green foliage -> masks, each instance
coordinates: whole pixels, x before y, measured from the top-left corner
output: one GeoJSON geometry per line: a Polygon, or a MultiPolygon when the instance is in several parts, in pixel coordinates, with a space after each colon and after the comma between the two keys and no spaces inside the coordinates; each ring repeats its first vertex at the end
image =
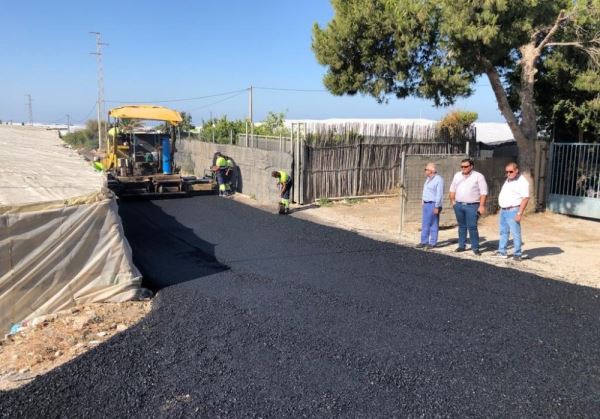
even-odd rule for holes
{"type": "Polygon", "coordinates": [[[321,198],[316,200],[317,205],[325,207],[328,207],[333,205],[333,201],[327,198],[321,198]]]}
{"type": "MultiPolygon", "coordinates": [[[[533,81],[516,77],[525,67],[520,67],[524,58],[536,57],[529,62],[535,67],[541,62],[550,65],[552,55],[573,45],[584,48],[597,57],[599,53],[600,0],[575,1],[569,0],[522,0],[518,1],[498,0],[332,0],[335,16],[324,29],[314,24],[312,47],[318,62],[327,68],[323,83],[328,90],[337,95],[361,93],[375,97],[379,102],[386,102],[391,95],[401,98],[414,96],[433,100],[436,106],[453,104],[457,98],[471,95],[473,82],[480,76],[488,76],[498,89],[497,98],[503,99],[508,95],[518,121],[535,121],[536,114],[530,98],[521,94],[533,81]],[[546,39],[559,16],[565,17],[556,31],[551,34],[551,41],[561,45],[541,46],[539,52],[534,48],[546,39]],[[492,80],[496,72],[501,77],[502,85],[492,80]]],[[[566,120],[577,120],[589,128],[598,107],[598,99],[576,101],[576,110],[571,103],[559,105],[546,97],[550,109],[561,112],[566,120]]],[[[585,69],[575,65],[569,72],[571,82],[561,84],[569,98],[584,92],[591,94],[597,87],[598,73],[584,75],[585,69]]],[[[529,128],[521,134],[528,140],[535,139],[536,130],[529,128]]],[[[499,100],[499,106],[509,120],[510,110],[499,100]]]]}
{"type": "MultiPolygon", "coordinates": [[[[233,135],[233,141],[236,142],[238,134],[246,133],[246,128],[250,134],[251,128],[248,120],[229,120],[226,115],[222,117],[210,119],[206,121],[202,120],[202,127],[200,131],[200,136],[203,140],[211,142],[214,138],[215,143],[222,143],[226,144],[230,142],[230,135],[233,135]]],[[[285,113],[279,113],[269,112],[265,120],[259,125],[254,126],[254,135],[277,136],[281,135],[286,136],[290,136],[290,131],[286,129],[284,125],[285,117],[285,113]]]]}
{"type": "Polygon", "coordinates": [[[290,131],[284,126],[285,118],[285,112],[276,113],[272,112],[268,112],[267,116],[263,122],[259,125],[255,126],[254,132],[256,135],[275,136],[290,136],[290,131]]]}
{"type": "Polygon", "coordinates": [[[128,119],[124,118],[119,120],[118,128],[120,133],[127,132],[131,132],[138,128],[142,127],[143,125],[142,121],[137,119],[128,119]]]}
{"type": "Polygon", "coordinates": [[[202,120],[202,128],[199,136],[204,140],[209,142],[214,140],[217,143],[222,143],[226,144],[230,142],[230,136],[233,135],[233,140],[235,144],[237,134],[245,132],[246,128],[246,124],[245,121],[239,120],[229,120],[226,115],[222,117],[210,119],[206,121],[202,120]]]}
{"type": "Polygon", "coordinates": [[[192,123],[192,115],[184,111],[183,110],[180,114],[182,118],[182,123],[181,121],[180,127],[181,131],[186,132],[188,132],[194,129],[195,127],[192,123]]]}
{"type": "MultiPolygon", "coordinates": [[[[98,125],[97,120],[87,120],[85,129],[69,133],[62,136],[63,141],[67,144],[76,149],[92,150],[98,148],[98,125]]],[[[103,123],[103,128],[106,128],[104,121],[103,123]]]]}
{"type": "Polygon", "coordinates": [[[547,132],[547,136],[552,136],[558,141],[565,141],[574,140],[595,142],[600,141],[600,74],[590,67],[589,56],[576,50],[561,51],[555,49],[541,64],[535,91],[540,127],[547,132]]]}
{"type": "Polygon", "coordinates": [[[451,138],[466,137],[467,131],[478,118],[478,114],[476,112],[455,110],[447,113],[438,125],[443,132],[447,132],[451,138]]]}

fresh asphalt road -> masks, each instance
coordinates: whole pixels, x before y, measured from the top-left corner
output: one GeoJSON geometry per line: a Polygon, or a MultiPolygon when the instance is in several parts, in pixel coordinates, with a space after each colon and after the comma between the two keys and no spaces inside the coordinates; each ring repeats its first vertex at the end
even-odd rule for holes
{"type": "Polygon", "coordinates": [[[153,288],[159,289],[152,311],[143,321],[82,356],[18,390],[0,393],[0,417],[407,417],[591,417],[600,415],[600,291],[539,278],[533,275],[477,262],[371,240],[348,232],[254,209],[227,199],[209,196],[185,199],[122,203],[120,211],[136,262],[153,288]]]}

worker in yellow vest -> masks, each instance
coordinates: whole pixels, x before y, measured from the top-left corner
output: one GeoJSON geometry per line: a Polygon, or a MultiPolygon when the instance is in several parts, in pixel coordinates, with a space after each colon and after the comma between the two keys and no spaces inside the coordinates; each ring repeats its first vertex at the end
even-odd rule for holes
{"type": "Polygon", "coordinates": [[[219,189],[219,196],[227,196],[226,190],[226,186],[225,175],[227,168],[227,163],[225,158],[219,151],[215,155],[216,159],[215,161],[215,165],[211,168],[213,172],[215,172],[219,189]]]}
{"type": "Polygon", "coordinates": [[[277,179],[277,183],[276,184],[280,192],[279,214],[289,214],[290,193],[293,183],[291,176],[286,172],[281,170],[279,171],[273,171],[271,176],[277,179]]]}

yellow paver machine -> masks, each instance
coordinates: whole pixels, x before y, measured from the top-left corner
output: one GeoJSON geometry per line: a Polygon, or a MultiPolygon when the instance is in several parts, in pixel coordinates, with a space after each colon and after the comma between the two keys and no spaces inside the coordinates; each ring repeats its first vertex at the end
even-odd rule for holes
{"type": "Polygon", "coordinates": [[[182,121],[180,113],[171,109],[154,105],[129,105],[111,109],[108,114],[110,127],[106,140],[106,153],[103,165],[108,177],[108,187],[121,197],[128,196],[167,194],[188,194],[195,191],[214,191],[214,186],[209,178],[198,178],[194,176],[182,176],[174,161],[177,141],[180,135],[179,127],[182,121]],[[156,125],[152,126],[143,125],[148,121],[156,125]]]}

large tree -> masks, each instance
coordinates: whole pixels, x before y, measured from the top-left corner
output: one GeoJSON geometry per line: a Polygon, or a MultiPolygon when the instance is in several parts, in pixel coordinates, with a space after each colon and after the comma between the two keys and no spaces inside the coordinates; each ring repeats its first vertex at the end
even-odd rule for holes
{"type": "Polygon", "coordinates": [[[332,0],[335,16],[325,29],[315,24],[313,31],[313,49],[319,62],[327,67],[324,83],[328,90],[337,95],[363,93],[384,101],[392,94],[401,99],[410,95],[434,100],[436,106],[452,105],[457,97],[466,97],[473,93],[473,85],[479,76],[487,76],[500,109],[516,139],[522,168],[532,175],[535,151],[534,141],[537,137],[537,116],[534,98],[534,87],[539,64],[544,55],[558,48],[576,48],[587,53],[592,63],[596,63],[600,46],[600,0],[332,0]],[[517,94],[516,106],[512,107],[508,97],[511,89],[517,94]],[[518,85],[510,85],[513,80],[518,80],[518,85]],[[520,77],[510,77],[516,71],[520,77]]]}
{"type": "Polygon", "coordinates": [[[577,141],[582,142],[600,142],[600,72],[590,69],[589,56],[575,49],[567,50],[556,50],[543,59],[540,65],[540,70],[536,78],[535,93],[536,108],[538,112],[538,128],[545,131],[546,136],[554,139],[559,142],[577,141]]]}

